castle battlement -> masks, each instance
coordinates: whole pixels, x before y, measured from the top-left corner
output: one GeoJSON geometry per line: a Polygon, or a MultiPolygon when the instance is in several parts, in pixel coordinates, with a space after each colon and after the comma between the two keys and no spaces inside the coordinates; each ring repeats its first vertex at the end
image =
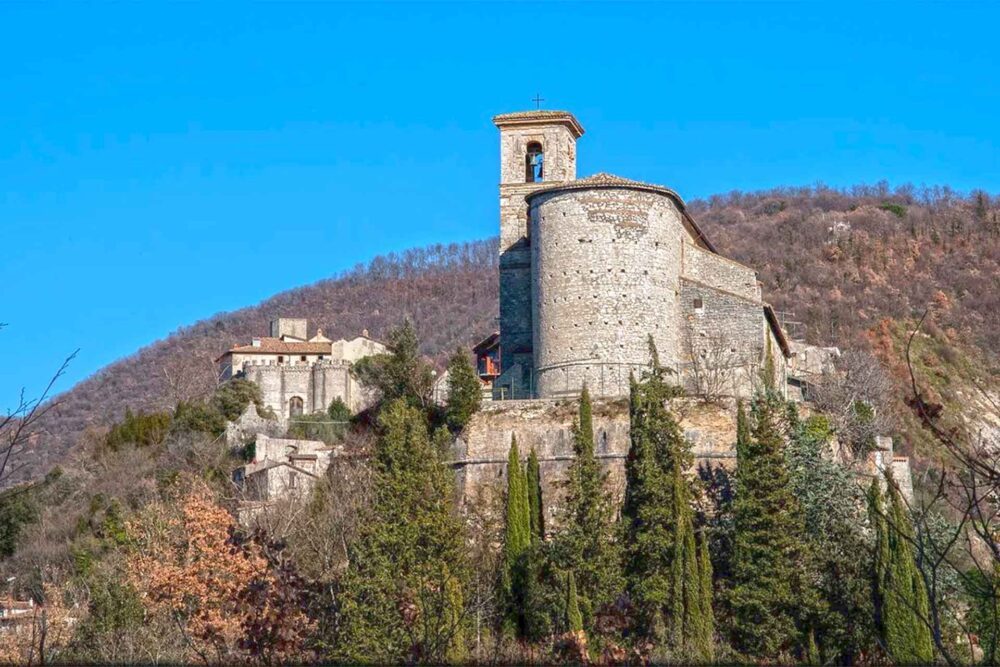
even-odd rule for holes
{"type": "Polygon", "coordinates": [[[220,376],[224,379],[240,374],[260,388],[264,404],[284,419],[299,415],[325,412],[333,401],[339,399],[356,412],[370,405],[371,397],[352,375],[351,366],[363,357],[386,352],[385,346],[368,337],[367,331],[352,339],[329,340],[319,329],[313,337],[308,338],[308,321],[303,318],[282,318],[271,322],[270,337],[253,338],[249,345],[233,346],[217,360],[221,368],[220,376]]]}

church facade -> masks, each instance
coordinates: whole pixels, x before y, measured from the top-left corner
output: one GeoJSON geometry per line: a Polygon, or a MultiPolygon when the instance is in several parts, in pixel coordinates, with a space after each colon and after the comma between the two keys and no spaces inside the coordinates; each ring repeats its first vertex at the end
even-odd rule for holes
{"type": "Polygon", "coordinates": [[[785,363],[792,353],[774,311],[764,300],[755,270],[720,255],[686,210],[683,199],[671,189],[603,173],[580,179],[576,177],[577,143],[585,130],[571,113],[560,111],[532,111],[497,115],[493,120],[500,132],[500,286],[499,375],[493,381],[494,399],[558,398],[578,395],[584,383],[596,396],[627,396],[630,372],[638,376],[650,366],[652,340],[662,366],[677,375],[678,381],[697,393],[711,383],[715,392],[732,396],[748,395],[763,370],[769,369],[777,386],[784,391],[785,363]]]}

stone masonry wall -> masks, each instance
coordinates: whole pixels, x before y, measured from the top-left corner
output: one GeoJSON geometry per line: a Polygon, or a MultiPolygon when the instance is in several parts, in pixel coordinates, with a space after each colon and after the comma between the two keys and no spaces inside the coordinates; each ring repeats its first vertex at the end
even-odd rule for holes
{"type": "Polygon", "coordinates": [[[753,269],[699,247],[686,241],[682,248],[682,277],[759,302],[761,301],[761,292],[756,273],[753,269]]]}
{"type": "Polygon", "coordinates": [[[335,398],[340,398],[355,412],[367,407],[371,399],[350,374],[350,363],[325,360],[311,365],[244,365],[244,376],[260,387],[264,405],[271,407],[281,419],[289,418],[289,403],[294,396],[303,399],[303,413],[324,412],[335,398]]]}
{"type": "MultiPolygon", "coordinates": [[[[767,338],[771,334],[763,313],[763,304],[686,279],[681,279],[681,303],[684,314],[684,360],[681,367],[685,387],[693,394],[708,390],[726,395],[748,397],[752,394],[765,356],[767,338]]],[[[785,376],[783,368],[784,358],[777,343],[772,341],[772,352],[779,382],[785,376]]]]}
{"type": "Polygon", "coordinates": [[[501,350],[501,371],[508,371],[516,364],[522,366],[516,371],[517,377],[505,378],[506,386],[518,396],[531,392],[532,341],[530,265],[528,208],[524,197],[536,190],[576,178],[576,150],[574,134],[558,121],[549,125],[501,128],[500,165],[500,251],[499,273],[501,350]],[[526,166],[527,146],[533,142],[541,143],[544,156],[543,181],[526,183],[526,166]]]}
{"type": "Polygon", "coordinates": [[[585,380],[593,394],[620,395],[627,393],[629,371],[649,366],[648,336],[653,335],[663,365],[673,367],[678,362],[680,317],[678,299],[682,239],[688,236],[675,202],[667,195],[624,188],[597,188],[540,194],[532,199],[532,280],[535,375],[539,398],[577,394],[585,380]]]}
{"type": "MultiPolygon", "coordinates": [[[[474,500],[481,486],[505,484],[506,464],[512,436],[516,435],[520,452],[525,459],[533,447],[539,459],[542,478],[543,498],[548,525],[552,525],[562,501],[562,485],[573,457],[573,425],[577,416],[578,402],[557,400],[486,402],[455,442],[451,464],[456,471],[459,490],[465,500],[474,500]]],[[[698,465],[733,467],[735,463],[735,404],[706,405],[690,399],[675,399],[671,405],[680,417],[685,434],[692,442],[698,465]]],[[[594,399],[593,410],[596,453],[608,475],[609,487],[620,501],[624,490],[624,463],[630,446],[628,406],[627,399],[594,399]]]]}

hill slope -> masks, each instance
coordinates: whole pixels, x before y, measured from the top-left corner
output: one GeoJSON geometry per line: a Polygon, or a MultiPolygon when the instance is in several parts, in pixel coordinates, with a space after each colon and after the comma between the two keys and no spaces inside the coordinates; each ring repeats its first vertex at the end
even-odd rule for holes
{"type": "MultiPolygon", "coordinates": [[[[941,339],[991,368],[996,364],[1000,338],[1000,202],[980,192],[966,198],[944,189],[889,188],[880,185],[840,191],[822,187],[785,189],[755,193],[733,193],[691,203],[689,209],[723,253],[758,269],[767,297],[779,311],[794,312],[792,333],[814,343],[844,346],[872,344],[869,332],[886,320],[905,322],[919,315],[928,304],[936,306],[932,324],[941,339]]],[[[494,330],[498,296],[495,239],[460,245],[438,246],[382,257],[336,278],[281,293],[259,305],[216,316],[190,326],[111,365],[62,395],[41,432],[24,452],[18,478],[38,476],[60,460],[91,427],[100,427],[118,418],[127,407],[136,410],[168,409],[179,400],[206,394],[216,383],[214,359],[229,346],[264,332],[272,316],[305,316],[332,338],[354,336],[367,328],[376,339],[408,316],[415,322],[426,353],[439,358],[459,344],[467,345],[494,330]]]]}

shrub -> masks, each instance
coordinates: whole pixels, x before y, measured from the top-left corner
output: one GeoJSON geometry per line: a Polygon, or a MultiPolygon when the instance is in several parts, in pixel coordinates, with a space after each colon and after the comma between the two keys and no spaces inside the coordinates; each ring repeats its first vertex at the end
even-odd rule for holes
{"type": "Polygon", "coordinates": [[[906,216],[907,209],[904,205],[889,202],[885,202],[879,206],[879,209],[889,212],[901,219],[906,216]]]}
{"type": "Polygon", "coordinates": [[[117,451],[126,446],[149,447],[161,444],[169,432],[172,420],[169,412],[133,413],[127,407],[123,420],[114,425],[105,437],[104,446],[112,451],[117,451]]]}

